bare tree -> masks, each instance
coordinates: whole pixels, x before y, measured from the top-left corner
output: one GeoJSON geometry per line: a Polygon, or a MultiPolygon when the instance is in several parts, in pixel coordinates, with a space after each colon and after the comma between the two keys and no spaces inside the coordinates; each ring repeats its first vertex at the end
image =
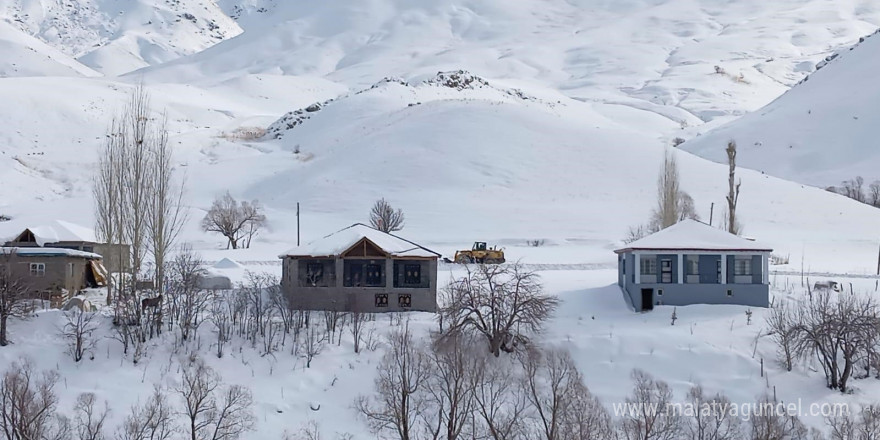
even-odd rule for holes
{"type": "Polygon", "coordinates": [[[777,302],[771,309],[770,314],[767,319],[768,328],[768,333],[773,339],[777,346],[778,354],[783,365],[787,371],[792,371],[794,360],[796,355],[795,350],[796,337],[797,335],[795,318],[791,309],[787,306],[785,302],[777,302]]]}
{"type": "Polygon", "coordinates": [[[807,438],[809,431],[796,416],[787,412],[776,400],[769,396],[765,395],[759,399],[756,409],[749,419],[751,431],[749,437],[752,440],[801,440],[807,438]]]}
{"type": "Polygon", "coordinates": [[[197,331],[202,322],[202,316],[209,304],[211,298],[208,292],[201,288],[201,282],[205,274],[204,262],[198,254],[194,253],[188,245],[184,245],[171,263],[169,270],[168,295],[177,306],[178,315],[176,319],[182,340],[186,341],[197,331]]]}
{"type": "Polygon", "coordinates": [[[174,409],[168,401],[164,391],[157,385],[149,398],[143,405],[136,405],[132,408],[130,413],[125,419],[116,436],[117,440],[169,440],[178,432],[173,421],[174,409]]]}
{"type": "Polygon", "coordinates": [[[858,416],[854,416],[848,412],[837,414],[833,414],[825,418],[826,424],[830,430],[830,440],[871,440],[880,438],[880,405],[876,404],[864,406],[859,412],[858,416]]]}
{"type": "Polygon", "coordinates": [[[75,432],[77,440],[102,440],[105,438],[104,431],[106,420],[110,412],[107,402],[105,401],[103,411],[99,411],[96,407],[97,399],[94,393],[83,393],[78,396],[74,409],[75,415],[75,432]]]}
{"type": "Polygon", "coordinates": [[[871,205],[876,207],[880,207],[880,181],[873,181],[869,186],[869,200],[871,205]]]}
{"type": "Polygon", "coordinates": [[[38,374],[28,360],[21,360],[12,363],[3,375],[0,385],[0,430],[8,440],[50,440],[66,438],[69,433],[69,421],[56,413],[58,400],[54,390],[60,375],[53,370],[38,374]]]}
{"type": "Polygon", "coordinates": [[[557,349],[550,349],[543,351],[535,349],[529,351],[521,358],[524,374],[521,391],[529,402],[538,426],[535,437],[548,440],[565,440],[570,439],[593,440],[604,440],[613,437],[613,426],[610,416],[583,383],[583,377],[577,369],[569,352],[557,349]]]}
{"type": "Polygon", "coordinates": [[[631,373],[634,384],[633,394],[626,398],[626,406],[628,410],[622,422],[623,437],[627,440],[671,440],[678,439],[681,432],[681,415],[667,410],[673,400],[673,393],[667,383],[655,379],[642,370],[636,369],[631,373]]]}
{"type": "Polygon", "coordinates": [[[375,202],[371,210],[370,217],[370,225],[374,228],[387,233],[397,231],[403,229],[405,221],[404,212],[400,209],[395,210],[383,197],[375,202]]]}
{"type": "Polygon", "coordinates": [[[305,336],[300,344],[300,352],[306,361],[306,368],[310,368],[312,360],[322,352],[326,342],[326,338],[328,335],[321,331],[319,325],[308,325],[305,336]]]}
{"type": "Polygon", "coordinates": [[[152,255],[155,268],[155,285],[160,294],[164,291],[165,281],[165,266],[167,257],[175,242],[182,227],[188,219],[188,210],[183,204],[185,177],[178,180],[174,178],[173,156],[171,148],[168,143],[166,124],[167,119],[164,115],[154,136],[155,141],[151,151],[150,165],[147,180],[149,189],[146,224],[149,240],[148,247],[152,255]]]}
{"type": "Polygon", "coordinates": [[[222,379],[218,373],[197,359],[183,370],[181,381],[177,391],[182,398],[185,408],[183,413],[186,417],[187,424],[185,431],[189,432],[191,440],[209,439],[214,440],[234,440],[253,428],[255,422],[251,409],[253,401],[250,391],[243,387],[236,385],[221,388],[222,379]]]}
{"type": "Polygon", "coordinates": [[[250,202],[246,201],[237,202],[227,190],[225,195],[215,199],[211,207],[203,219],[201,224],[204,231],[219,233],[228,239],[228,247],[235,249],[239,248],[241,239],[247,237],[245,244],[249,248],[250,240],[265,225],[266,219],[262,207],[259,202],[255,200],[250,202]]]}
{"type": "Polygon", "coordinates": [[[224,357],[224,348],[226,344],[231,338],[233,329],[232,312],[232,306],[231,302],[227,296],[216,292],[212,299],[210,314],[209,318],[215,327],[217,334],[217,349],[216,353],[218,358],[224,357]]]}
{"type": "Polygon", "coordinates": [[[358,411],[365,416],[373,432],[392,431],[402,440],[411,440],[419,438],[419,414],[423,413],[423,403],[418,394],[423,392],[428,375],[426,354],[416,347],[408,327],[406,326],[401,330],[394,330],[389,337],[389,347],[377,369],[378,373],[375,384],[375,393],[373,398],[362,396],[358,398],[355,404],[358,411]]]}
{"type": "Polygon", "coordinates": [[[726,149],[728,159],[729,171],[729,191],[726,197],[727,203],[726,230],[732,234],[737,235],[741,233],[742,228],[737,216],[736,211],[741,184],[741,181],[735,183],[736,160],[737,152],[737,146],[734,141],[730,141],[726,149]]]}
{"type": "Polygon", "coordinates": [[[870,350],[868,343],[876,340],[876,333],[880,325],[877,303],[872,297],[853,295],[841,295],[833,300],[829,291],[818,291],[813,293],[811,300],[798,310],[797,318],[795,346],[796,352],[803,356],[812,354],[816,356],[823,368],[829,388],[847,392],[848,379],[852,376],[856,361],[870,350]]]}
{"type": "Polygon", "coordinates": [[[349,327],[353,340],[353,348],[355,353],[360,353],[360,345],[362,337],[362,332],[365,325],[369,320],[369,314],[356,311],[350,314],[350,323],[349,327]]]}
{"type": "Polygon", "coordinates": [[[25,318],[29,316],[32,306],[28,300],[29,286],[26,279],[13,271],[14,265],[19,264],[15,249],[0,249],[0,346],[5,346],[9,344],[7,325],[9,317],[25,318]]]}
{"type": "Polygon", "coordinates": [[[494,440],[515,440],[526,437],[526,418],[529,405],[524,393],[521,392],[519,375],[512,369],[512,364],[502,359],[497,359],[486,352],[473,353],[476,364],[471,378],[472,382],[470,387],[474,395],[475,411],[475,430],[477,434],[476,438],[484,438],[494,440]]]}
{"type": "Polygon", "coordinates": [[[513,352],[518,344],[528,342],[530,333],[538,332],[557,307],[558,299],[544,294],[537,275],[517,263],[509,266],[493,265],[481,265],[474,269],[468,266],[466,276],[452,281],[446,289],[448,303],[443,306],[440,311],[443,321],[449,323],[445,335],[449,336],[465,333],[475,333],[485,337],[488,342],[490,352],[497,357],[501,351],[513,352]]]}
{"type": "Polygon", "coordinates": [[[687,439],[692,440],[745,440],[742,430],[741,421],[738,417],[732,416],[728,410],[731,406],[729,399],[720,393],[713,396],[706,396],[701,386],[697,385],[691,388],[688,394],[686,403],[691,411],[684,411],[684,432],[687,439]]]}
{"type": "Polygon", "coordinates": [[[438,439],[455,440],[461,438],[474,438],[473,413],[475,406],[474,395],[471,388],[474,382],[471,377],[478,367],[478,358],[474,345],[468,340],[459,337],[436,341],[427,356],[429,373],[425,385],[425,395],[426,403],[422,408],[422,418],[431,438],[438,439]]]}
{"type": "Polygon", "coordinates": [[[94,331],[98,328],[98,324],[96,321],[97,314],[92,312],[87,312],[79,308],[64,313],[66,322],[62,330],[62,336],[68,340],[68,351],[72,356],[75,362],[82,360],[85,355],[93,350],[97,341],[93,336],[94,331]]]}
{"type": "Polygon", "coordinates": [[[652,213],[652,217],[649,225],[645,227],[649,232],[655,232],[673,225],[685,219],[700,219],[695,210],[693,200],[690,195],[681,189],[680,179],[675,152],[667,149],[664,154],[664,161],[657,182],[657,204],[652,213]]]}

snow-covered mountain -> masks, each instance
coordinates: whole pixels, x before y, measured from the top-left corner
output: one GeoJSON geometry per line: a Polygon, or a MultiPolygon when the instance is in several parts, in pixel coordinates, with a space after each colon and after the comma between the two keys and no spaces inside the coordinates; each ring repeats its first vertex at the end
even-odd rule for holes
{"type": "Polygon", "coordinates": [[[729,139],[735,139],[739,144],[739,158],[742,165],[779,177],[817,186],[837,185],[842,181],[862,176],[869,182],[880,178],[880,151],[877,147],[880,122],[880,87],[877,82],[877,73],[880,69],[880,32],[864,37],[861,43],[828,56],[829,61],[821,64],[822,68],[766,107],[683,144],[682,148],[713,160],[725,161],[724,146],[729,139]]]}
{"type": "Polygon", "coordinates": [[[32,0],[1,0],[0,5],[0,17],[24,33],[39,39],[89,67],[108,75],[122,74],[149,65],[157,64],[200,51],[224,39],[237,35],[242,29],[212,0],[137,0],[120,2],[107,0],[83,0],[63,2],[32,0]]]}

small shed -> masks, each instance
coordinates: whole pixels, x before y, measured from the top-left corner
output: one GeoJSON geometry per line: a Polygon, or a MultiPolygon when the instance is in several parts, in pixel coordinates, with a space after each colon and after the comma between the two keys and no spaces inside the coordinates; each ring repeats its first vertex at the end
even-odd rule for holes
{"type": "Polygon", "coordinates": [[[380,231],[362,224],[355,224],[318,240],[290,250],[281,255],[283,271],[281,284],[293,307],[306,310],[322,310],[358,312],[424,311],[435,312],[437,308],[436,296],[437,288],[437,261],[440,254],[398,236],[380,231]]]}
{"type": "Polygon", "coordinates": [[[21,229],[2,246],[7,247],[24,248],[35,247],[68,249],[101,255],[105,267],[111,272],[118,272],[127,268],[130,254],[130,247],[125,245],[102,243],[98,241],[94,230],[90,228],[62,220],[54,220],[39,224],[29,225],[21,229]]]}
{"type": "Polygon", "coordinates": [[[9,271],[10,275],[23,281],[36,299],[46,299],[51,301],[54,307],[60,307],[69,297],[85,288],[106,286],[107,272],[102,263],[102,257],[98,254],[62,248],[41,248],[37,247],[25,248],[0,247],[0,270],[9,271]]]}
{"type": "Polygon", "coordinates": [[[695,220],[686,220],[629,244],[615,251],[618,257],[618,283],[625,293],[636,311],[652,310],[655,305],[734,304],[758,307],[769,307],[769,257],[772,249],[768,246],[732,234],[695,220]]]}

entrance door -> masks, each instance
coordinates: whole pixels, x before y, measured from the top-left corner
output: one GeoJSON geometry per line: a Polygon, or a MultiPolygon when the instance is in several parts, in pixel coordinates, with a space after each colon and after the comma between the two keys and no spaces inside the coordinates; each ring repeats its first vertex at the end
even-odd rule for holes
{"type": "Polygon", "coordinates": [[[641,289],[642,305],[642,311],[648,311],[653,310],[653,289],[641,289]]]}

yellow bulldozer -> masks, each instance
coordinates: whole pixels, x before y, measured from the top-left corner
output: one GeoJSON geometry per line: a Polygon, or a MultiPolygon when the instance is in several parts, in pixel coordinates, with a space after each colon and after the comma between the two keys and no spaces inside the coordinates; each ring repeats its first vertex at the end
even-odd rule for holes
{"type": "Polygon", "coordinates": [[[471,250],[464,250],[456,251],[454,261],[455,263],[464,264],[472,263],[491,264],[499,264],[505,262],[504,251],[501,249],[497,249],[497,246],[490,249],[487,246],[486,242],[475,242],[471,250]]]}

